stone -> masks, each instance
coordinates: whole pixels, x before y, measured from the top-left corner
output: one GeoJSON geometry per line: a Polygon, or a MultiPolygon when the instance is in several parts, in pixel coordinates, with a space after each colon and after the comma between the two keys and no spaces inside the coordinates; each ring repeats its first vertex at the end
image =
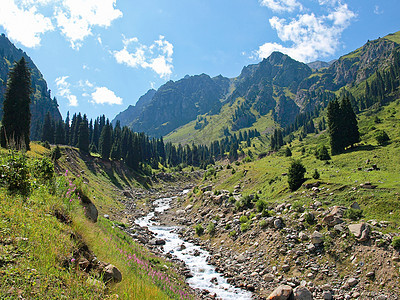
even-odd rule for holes
{"type": "Polygon", "coordinates": [[[299,235],[299,239],[302,241],[307,241],[309,239],[308,235],[303,232],[300,232],[299,235]]]}
{"type": "Polygon", "coordinates": [[[339,224],[334,226],[334,230],[338,232],[342,232],[346,229],[341,225],[339,224]]]}
{"type": "Polygon", "coordinates": [[[348,228],[351,233],[360,241],[367,241],[369,238],[370,226],[367,224],[363,222],[363,223],[356,224],[352,224],[348,225],[348,228]]]}
{"type": "Polygon", "coordinates": [[[320,233],[318,231],[314,231],[314,232],[311,237],[311,240],[314,245],[322,244],[324,239],[324,236],[320,233]]]}
{"type": "Polygon", "coordinates": [[[237,261],[240,263],[242,263],[246,261],[246,257],[242,254],[241,254],[237,257],[237,261]]]}
{"type": "Polygon", "coordinates": [[[294,289],[294,299],[297,300],[312,300],[313,298],[312,294],[309,289],[308,289],[304,286],[300,286],[294,289]]]}
{"type": "Polygon", "coordinates": [[[86,217],[93,222],[97,222],[98,215],[98,211],[95,205],[91,202],[89,203],[85,203],[83,204],[85,212],[86,217]]]}
{"type": "Polygon", "coordinates": [[[357,280],[359,279],[354,278],[350,278],[347,280],[347,284],[351,287],[353,287],[357,285],[359,281],[357,280]]]}
{"type": "Polygon", "coordinates": [[[277,229],[281,229],[283,226],[282,220],[278,218],[274,220],[274,227],[277,229]]]}
{"type": "Polygon", "coordinates": [[[282,266],[282,270],[285,272],[289,271],[290,270],[290,266],[287,264],[286,264],[282,266]]]}
{"type": "Polygon", "coordinates": [[[344,222],[343,221],[343,220],[335,215],[329,214],[325,216],[322,221],[323,223],[330,227],[337,225],[344,222]]]}
{"type": "Polygon", "coordinates": [[[131,199],[133,198],[130,192],[131,191],[123,191],[123,195],[128,198],[131,199]]]}
{"type": "Polygon", "coordinates": [[[325,300],[329,300],[333,299],[332,293],[329,291],[324,291],[322,294],[322,298],[325,300]]]}
{"type": "Polygon", "coordinates": [[[203,193],[208,191],[212,191],[212,185],[207,185],[209,186],[202,187],[201,190],[203,193]]]}
{"type": "Polygon", "coordinates": [[[268,282],[272,282],[274,280],[275,276],[272,274],[269,273],[265,274],[263,278],[264,278],[264,281],[268,282]]]}
{"type": "Polygon", "coordinates": [[[109,219],[110,218],[108,214],[104,214],[104,216],[102,216],[106,219],[109,219]]]}
{"type": "Polygon", "coordinates": [[[358,203],[357,202],[353,202],[353,203],[350,207],[350,208],[358,210],[362,210],[361,209],[358,203]]]}
{"type": "Polygon", "coordinates": [[[293,288],[287,285],[281,285],[275,289],[268,297],[267,299],[270,300],[289,300],[293,293],[293,288]]]}
{"type": "Polygon", "coordinates": [[[366,277],[371,278],[373,278],[375,276],[375,272],[373,271],[371,271],[367,273],[366,276],[366,277]]]}
{"type": "Polygon", "coordinates": [[[108,282],[112,281],[117,283],[122,281],[122,275],[120,271],[114,265],[110,264],[109,264],[104,268],[103,277],[103,281],[107,283],[108,282]]]}

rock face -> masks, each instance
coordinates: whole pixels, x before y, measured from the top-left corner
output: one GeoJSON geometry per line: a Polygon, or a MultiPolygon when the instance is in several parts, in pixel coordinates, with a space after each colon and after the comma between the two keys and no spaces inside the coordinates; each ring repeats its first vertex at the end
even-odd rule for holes
{"type": "Polygon", "coordinates": [[[291,287],[287,285],[281,285],[272,292],[267,299],[270,300],[292,300],[294,299],[292,286],[291,287]]]}

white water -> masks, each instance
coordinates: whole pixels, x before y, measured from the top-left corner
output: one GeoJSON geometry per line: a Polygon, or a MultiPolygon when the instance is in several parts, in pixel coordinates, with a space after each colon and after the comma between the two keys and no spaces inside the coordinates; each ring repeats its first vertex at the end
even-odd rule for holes
{"type": "MultiPolygon", "coordinates": [[[[146,216],[135,221],[136,224],[147,227],[155,234],[157,239],[163,239],[166,243],[163,247],[163,251],[166,253],[170,253],[180,260],[184,261],[190,270],[193,277],[187,280],[188,284],[193,288],[206,289],[212,294],[216,294],[219,299],[251,299],[252,295],[250,292],[237,288],[229,284],[226,280],[220,273],[216,272],[215,267],[207,263],[207,258],[211,255],[206,251],[197,246],[192,243],[183,241],[174,231],[178,227],[171,227],[161,226],[156,222],[150,220],[156,215],[152,211],[146,216]],[[180,251],[182,243],[187,248],[180,251]],[[195,251],[201,254],[198,256],[194,256],[195,251]],[[211,280],[212,278],[215,278],[212,283],[211,280]]],[[[163,198],[157,200],[153,203],[155,207],[155,212],[161,213],[170,208],[170,203],[173,198],[163,198]]]]}

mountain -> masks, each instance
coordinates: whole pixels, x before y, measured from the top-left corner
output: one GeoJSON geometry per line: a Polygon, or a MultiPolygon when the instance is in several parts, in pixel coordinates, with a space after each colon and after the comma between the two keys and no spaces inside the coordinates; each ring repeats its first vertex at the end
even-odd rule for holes
{"type": "MultiPolygon", "coordinates": [[[[51,94],[43,77],[43,76],[30,57],[23,51],[15,47],[3,33],[0,37],[0,106],[1,108],[4,100],[4,94],[6,89],[7,77],[10,70],[12,68],[15,61],[19,61],[23,57],[25,57],[28,66],[31,72],[32,89],[31,110],[32,115],[31,124],[31,140],[40,140],[42,123],[47,113],[50,112],[53,120],[58,121],[63,119],[58,109],[57,99],[51,98],[51,94]]],[[[0,118],[2,115],[2,108],[0,110],[0,118]]]]}
{"type": "Polygon", "coordinates": [[[221,76],[212,78],[204,74],[193,76],[188,76],[176,82],[170,81],[159,88],[155,93],[150,91],[146,95],[142,97],[140,103],[133,107],[132,106],[115,118],[112,122],[121,121],[121,126],[128,125],[133,130],[139,132],[145,132],[152,136],[160,136],[165,135],[180,126],[184,125],[193,120],[199,115],[208,113],[213,114],[218,113],[222,105],[221,100],[228,91],[230,84],[230,80],[221,76]]]}
{"type": "Polygon", "coordinates": [[[117,116],[114,122],[119,119],[136,131],[143,131],[152,136],[166,135],[165,140],[180,143],[209,143],[214,139],[221,138],[228,133],[232,133],[249,128],[256,129],[260,132],[270,132],[277,126],[285,127],[293,123],[300,114],[313,113],[325,107],[329,101],[338,96],[345,89],[355,93],[354,104],[365,93],[365,82],[374,80],[377,71],[387,70],[394,61],[400,41],[400,32],[373,41],[369,41],[362,47],[329,63],[317,62],[306,64],[299,62],[282,53],[275,52],[257,64],[246,66],[238,77],[231,79],[220,76],[211,79],[208,75],[188,76],[176,82],[168,82],[155,92],[152,98],[146,98],[146,105],[137,105],[140,109],[129,108],[124,112],[117,116]]]}

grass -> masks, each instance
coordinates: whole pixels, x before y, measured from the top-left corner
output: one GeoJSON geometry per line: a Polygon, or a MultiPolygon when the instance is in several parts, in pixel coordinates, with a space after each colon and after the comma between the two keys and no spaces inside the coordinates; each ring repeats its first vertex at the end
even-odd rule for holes
{"type": "MultiPolygon", "coordinates": [[[[115,195],[116,187],[111,181],[111,176],[117,184],[136,186],[140,185],[129,172],[122,167],[108,169],[107,164],[100,161],[93,166],[85,156],[81,156],[73,149],[62,148],[63,156],[58,164],[58,175],[56,180],[49,183],[42,183],[35,179],[35,174],[29,174],[32,190],[28,196],[12,194],[4,187],[0,187],[0,274],[0,299],[24,298],[29,299],[113,299],[117,297],[121,299],[192,299],[183,277],[178,274],[172,264],[151,254],[147,249],[137,244],[115,224],[125,223],[117,213],[122,207],[115,195]],[[100,260],[115,265],[121,272],[123,276],[122,282],[106,286],[100,285],[95,286],[87,280],[95,274],[88,274],[68,263],[84,243],[100,260]],[[93,223],[84,216],[84,212],[77,195],[72,191],[76,188],[93,200],[99,210],[99,214],[112,213],[111,217],[115,222],[99,217],[98,223],[93,223]],[[62,222],[55,216],[64,215],[67,221],[62,222]]],[[[47,154],[49,150],[33,143],[28,154],[28,167],[36,157],[47,154]]],[[[0,149],[0,158],[3,162],[7,160],[7,151],[0,149]]]]}
{"type": "MultiPolygon", "coordinates": [[[[242,163],[238,166],[233,164],[236,171],[234,175],[228,168],[218,173],[214,180],[215,189],[220,190],[225,189],[233,192],[233,187],[240,184],[243,190],[242,194],[258,194],[262,200],[271,203],[288,201],[293,202],[298,201],[302,204],[309,205],[312,201],[310,195],[311,191],[301,188],[296,192],[292,193],[288,187],[286,175],[291,159],[300,159],[306,168],[306,182],[321,181],[323,189],[319,195],[320,199],[328,199],[330,204],[325,206],[340,205],[350,206],[356,200],[363,210],[365,220],[373,219],[389,221],[393,224],[387,230],[397,230],[396,226],[400,225],[400,165],[394,158],[400,157],[400,104],[399,99],[373,113],[368,111],[359,115],[359,126],[362,140],[358,146],[339,155],[333,156],[329,163],[315,159],[314,152],[319,145],[324,144],[329,147],[329,140],[326,132],[318,135],[310,134],[301,142],[295,140],[291,143],[292,157],[288,158],[284,156],[282,151],[251,162],[242,163]],[[374,137],[377,130],[385,130],[391,139],[387,145],[380,147],[374,137]],[[361,189],[360,184],[370,182],[377,186],[376,190],[361,189]],[[315,168],[322,176],[317,180],[311,179],[315,168]],[[367,171],[375,163],[380,170],[367,171]],[[383,122],[376,124],[374,121],[376,115],[383,122]],[[303,147],[306,153],[302,153],[303,147]]],[[[268,143],[264,143],[250,150],[255,154],[268,143]]]]}

